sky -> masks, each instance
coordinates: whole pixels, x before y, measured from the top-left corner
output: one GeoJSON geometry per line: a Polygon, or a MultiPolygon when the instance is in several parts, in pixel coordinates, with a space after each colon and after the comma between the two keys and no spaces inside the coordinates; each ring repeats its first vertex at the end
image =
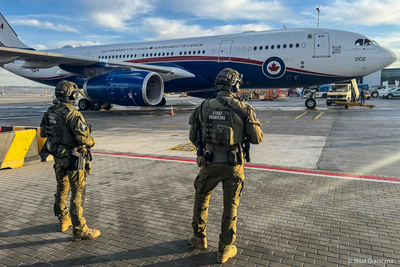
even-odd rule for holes
{"type": "MultiPolygon", "coordinates": [[[[29,46],[38,50],[57,48],[67,45],[79,46],[134,42],[235,33],[252,30],[257,31],[288,28],[316,28],[319,20],[319,27],[324,28],[344,30],[365,34],[383,46],[392,50],[400,56],[400,0],[394,0],[268,0],[0,0],[0,11],[20,38],[29,46]],[[318,17],[317,6],[320,10],[318,17]]],[[[4,85],[34,86],[39,84],[14,75],[1,68],[1,75],[4,85]]],[[[400,58],[399,60],[388,68],[400,68],[400,58]]]]}

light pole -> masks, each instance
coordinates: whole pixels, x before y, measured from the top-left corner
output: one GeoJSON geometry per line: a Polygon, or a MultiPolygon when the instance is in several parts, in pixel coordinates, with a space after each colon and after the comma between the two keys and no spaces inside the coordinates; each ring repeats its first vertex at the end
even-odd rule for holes
{"type": "Polygon", "coordinates": [[[316,9],[318,13],[318,19],[317,28],[319,28],[319,19],[320,7],[317,7],[316,9]]]}

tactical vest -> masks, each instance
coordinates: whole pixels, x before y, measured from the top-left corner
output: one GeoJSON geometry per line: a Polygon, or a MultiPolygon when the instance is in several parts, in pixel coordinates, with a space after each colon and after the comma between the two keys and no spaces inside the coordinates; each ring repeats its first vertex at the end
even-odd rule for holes
{"type": "Polygon", "coordinates": [[[244,123],[242,124],[236,123],[234,119],[235,112],[226,106],[211,107],[209,103],[210,100],[206,100],[203,105],[201,123],[203,138],[203,142],[207,144],[211,144],[215,147],[225,147],[225,149],[230,149],[234,146],[236,146],[243,143],[244,139],[244,123]]]}
{"type": "Polygon", "coordinates": [[[66,106],[62,108],[58,108],[57,106],[49,108],[47,115],[47,119],[45,122],[45,128],[47,139],[47,149],[50,154],[55,156],[59,158],[63,158],[67,156],[70,152],[70,148],[77,144],[74,134],[66,123],[66,119],[67,115],[71,112],[72,108],[66,106]]]}

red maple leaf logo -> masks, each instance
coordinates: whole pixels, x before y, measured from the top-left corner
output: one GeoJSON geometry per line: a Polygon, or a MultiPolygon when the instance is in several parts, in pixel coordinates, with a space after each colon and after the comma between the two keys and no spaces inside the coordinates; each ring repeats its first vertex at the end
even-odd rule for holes
{"type": "Polygon", "coordinates": [[[275,62],[269,67],[268,68],[271,72],[275,72],[279,70],[280,67],[275,64],[275,62]]]}

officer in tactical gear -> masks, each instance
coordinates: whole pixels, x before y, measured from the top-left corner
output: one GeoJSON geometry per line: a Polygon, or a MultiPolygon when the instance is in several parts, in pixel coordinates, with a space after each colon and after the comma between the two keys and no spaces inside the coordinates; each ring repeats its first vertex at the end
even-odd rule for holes
{"type": "Polygon", "coordinates": [[[78,88],[75,83],[67,81],[62,81],[55,87],[55,94],[60,103],[51,107],[45,113],[40,126],[41,130],[40,135],[47,138],[47,150],[54,158],[54,167],[57,183],[57,190],[55,196],[54,211],[60,222],[60,232],[66,231],[72,224],[73,228],[73,240],[77,241],[88,239],[94,239],[100,235],[100,231],[89,229],[83,216],[83,207],[86,190],[86,177],[91,171],[91,156],[90,149],[95,145],[95,141],[91,134],[91,125],[87,123],[82,115],[73,105],[78,97],[78,88]],[[70,211],[71,219],[68,215],[67,199],[69,191],[71,190],[70,211]]]}
{"type": "Polygon", "coordinates": [[[238,98],[236,96],[242,81],[242,75],[230,68],[221,70],[216,78],[215,85],[218,97],[206,100],[194,111],[189,120],[190,128],[189,138],[192,143],[197,146],[197,164],[201,168],[195,180],[195,199],[192,224],[194,235],[189,237],[188,243],[198,249],[207,248],[206,233],[206,227],[209,201],[212,191],[221,181],[224,193],[223,197],[224,209],[222,217],[221,230],[218,247],[218,253],[217,262],[223,263],[236,255],[237,249],[233,244],[236,238],[237,209],[243,188],[244,172],[244,160],[250,161],[250,143],[255,144],[261,143],[263,139],[263,133],[260,127],[260,123],[252,107],[238,98]]]}

